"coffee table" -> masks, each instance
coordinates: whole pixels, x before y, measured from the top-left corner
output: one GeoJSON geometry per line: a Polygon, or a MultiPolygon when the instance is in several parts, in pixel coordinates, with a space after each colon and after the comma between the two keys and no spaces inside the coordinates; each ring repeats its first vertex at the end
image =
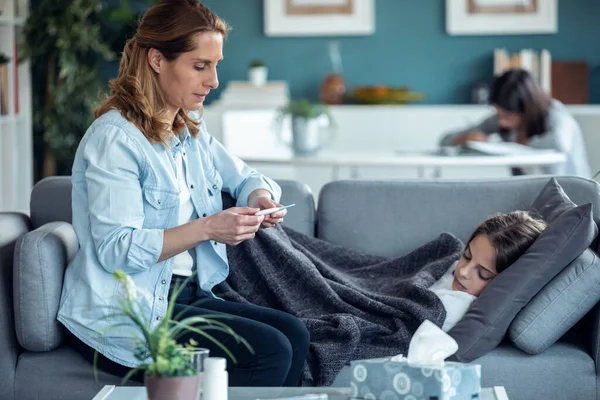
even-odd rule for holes
{"type": "MultiPolygon", "coordinates": [[[[310,394],[328,394],[328,400],[348,400],[351,393],[349,388],[336,388],[330,387],[312,388],[308,387],[280,388],[242,387],[230,387],[228,393],[229,400],[242,400],[271,399],[310,394]]],[[[91,400],[147,400],[146,389],[142,386],[133,386],[127,387],[121,386],[107,385],[91,400]]],[[[504,387],[494,387],[492,388],[483,388],[481,392],[481,396],[480,400],[508,400],[504,387]]]]}

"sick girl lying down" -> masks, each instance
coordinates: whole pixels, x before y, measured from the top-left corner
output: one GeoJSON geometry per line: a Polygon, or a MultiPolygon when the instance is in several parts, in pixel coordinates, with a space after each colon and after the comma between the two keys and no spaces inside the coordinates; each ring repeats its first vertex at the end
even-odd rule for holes
{"type": "Polygon", "coordinates": [[[478,226],[471,236],[459,260],[452,264],[445,274],[429,288],[441,299],[446,311],[446,316],[442,328],[445,332],[450,330],[465,314],[472,303],[486,286],[498,275],[518,259],[534,242],[547,226],[545,222],[535,218],[525,211],[516,211],[508,213],[491,216],[478,226]]]}

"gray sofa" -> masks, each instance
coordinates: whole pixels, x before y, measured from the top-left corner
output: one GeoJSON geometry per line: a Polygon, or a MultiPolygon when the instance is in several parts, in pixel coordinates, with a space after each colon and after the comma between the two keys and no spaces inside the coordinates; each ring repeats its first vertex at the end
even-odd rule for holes
{"type": "MultiPolygon", "coordinates": [[[[63,330],[55,320],[64,270],[78,246],[70,224],[70,179],[66,177],[52,177],[39,182],[32,192],[30,217],[13,213],[0,213],[0,348],[4,349],[0,362],[0,399],[91,399],[104,384],[118,384],[119,378],[100,373],[98,383],[94,382],[91,366],[64,343],[63,330]]],[[[280,181],[284,194],[283,203],[297,203],[290,211],[284,223],[302,232],[365,252],[387,256],[400,255],[435,237],[441,231],[453,232],[464,241],[478,223],[491,213],[526,208],[532,201],[547,181],[548,177],[518,177],[500,180],[474,181],[337,181],[323,187],[316,212],[313,197],[306,186],[292,181],[280,181]]],[[[600,365],[600,309],[598,305],[557,343],[540,355],[532,356],[522,352],[508,342],[475,362],[482,364],[482,385],[487,386],[505,386],[511,400],[528,399],[600,399],[598,388],[600,365]]],[[[593,202],[596,224],[600,219],[600,187],[593,181],[570,177],[562,177],[557,180],[576,204],[593,202]]]]}

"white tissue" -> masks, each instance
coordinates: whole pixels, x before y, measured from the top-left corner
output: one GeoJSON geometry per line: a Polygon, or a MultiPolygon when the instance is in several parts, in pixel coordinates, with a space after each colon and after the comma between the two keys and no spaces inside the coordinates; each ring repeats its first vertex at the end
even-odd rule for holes
{"type": "MultiPolygon", "coordinates": [[[[406,359],[409,365],[442,366],[445,359],[455,353],[458,349],[458,345],[454,339],[429,320],[425,320],[417,330],[413,336],[409,345],[408,355],[406,359]]],[[[392,358],[392,361],[401,361],[405,358],[401,355],[392,358]]]]}

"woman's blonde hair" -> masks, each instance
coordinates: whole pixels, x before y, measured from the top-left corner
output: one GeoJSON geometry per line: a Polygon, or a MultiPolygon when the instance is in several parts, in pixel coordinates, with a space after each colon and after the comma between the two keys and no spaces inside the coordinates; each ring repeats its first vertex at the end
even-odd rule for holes
{"type": "Polygon", "coordinates": [[[188,117],[186,110],[180,109],[173,123],[165,116],[166,102],[158,82],[158,75],[149,64],[147,56],[149,48],[157,49],[169,61],[174,61],[183,53],[191,51],[195,48],[194,35],[203,32],[216,32],[226,37],[230,29],[228,25],[205,6],[195,0],[162,0],[144,14],[140,22],[135,36],[127,41],[121,59],[118,77],[110,81],[110,93],[95,111],[96,118],[111,110],[117,110],[130,121],[135,124],[151,142],[166,144],[170,134],[169,129],[176,133],[186,125],[192,136],[196,137],[199,130],[199,123],[188,117]]]}

